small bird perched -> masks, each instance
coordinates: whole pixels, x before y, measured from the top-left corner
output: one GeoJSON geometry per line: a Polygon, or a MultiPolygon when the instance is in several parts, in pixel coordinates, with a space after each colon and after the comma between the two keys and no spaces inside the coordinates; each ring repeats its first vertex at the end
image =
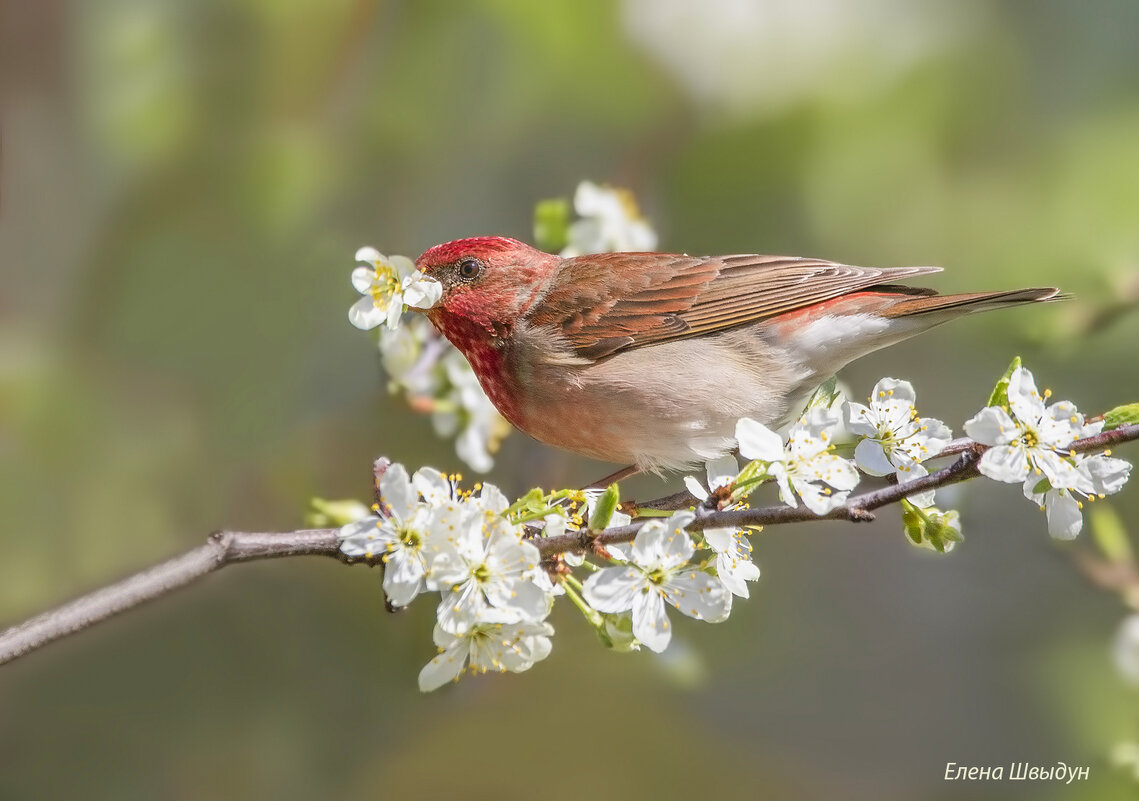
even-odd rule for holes
{"type": "Polygon", "coordinates": [[[774,428],[789,421],[822,382],[853,360],[967,313],[1062,298],[1056,287],[940,296],[934,290],[898,285],[897,280],[941,271],[939,267],[863,268],[816,259],[754,255],[695,257],[673,254],[624,252],[561,258],[505,237],[476,237],[437,245],[418,257],[416,268],[442,285],[442,296],[425,314],[467,358],[489,398],[508,421],[536,440],[597,459],[655,471],[685,468],[733,451],[736,420],[747,416],[774,428]]]}

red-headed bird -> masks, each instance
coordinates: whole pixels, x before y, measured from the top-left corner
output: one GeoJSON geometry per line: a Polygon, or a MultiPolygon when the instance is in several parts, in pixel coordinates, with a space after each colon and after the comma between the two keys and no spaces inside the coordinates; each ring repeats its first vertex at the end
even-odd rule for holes
{"type": "Polygon", "coordinates": [[[475,237],[434,246],[419,257],[415,267],[443,285],[442,298],[425,312],[435,327],[464,354],[496,408],[516,427],[541,442],[604,461],[633,465],[642,470],[682,469],[732,451],[736,421],[745,416],[775,428],[789,421],[821,383],[854,359],[968,313],[1062,298],[1058,289],[1050,287],[941,296],[935,290],[898,285],[899,280],[941,271],[939,267],[863,268],[818,259],[753,255],[705,257],[658,253],[611,253],[563,259],[505,237],[475,237]]]}

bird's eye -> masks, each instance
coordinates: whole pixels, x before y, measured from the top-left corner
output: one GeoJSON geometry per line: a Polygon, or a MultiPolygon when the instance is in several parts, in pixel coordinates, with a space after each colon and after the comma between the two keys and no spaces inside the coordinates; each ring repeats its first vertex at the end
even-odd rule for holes
{"type": "Polygon", "coordinates": [[[466,281],[471,281],[479,276],[483,268],[482,263],[476,259],[472,258],[468,258],[459,262],[457,270],[460,278],[466,281]]]}

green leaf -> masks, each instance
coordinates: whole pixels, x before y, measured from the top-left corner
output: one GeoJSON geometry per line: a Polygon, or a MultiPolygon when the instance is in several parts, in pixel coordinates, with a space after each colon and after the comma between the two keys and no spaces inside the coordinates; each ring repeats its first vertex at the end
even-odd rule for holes
{"type": "Polygon", "coordinates": [[[833,376],[817,388],[807,402],[803,412],[805,413],[815,408],[821,408],[828,409],[832,407],[837,400],[841,397],[841,393],[837,387],[837,378],[833,376]]]}
{"type": "Polygon", "coordinates": [[[594,531],[601,531],[607,528],[614,512],[619,502],[619,491],[617,483],[612,483],[596,501],[588,522],[589,528],[594,531]]]}
{"type": "Polygon", "coordinates": [[[1133,403],[1124,405],[1117,406],[1104,414],[1104,430],[1112,430],[1125,425],[1139,423],[1139,403],[1133,403]]]}
{"type": "Polygon", "coordinates": [[[539,201],[535,206],[534,219],[534,235],[535,245],[538,249],[555,254],[565,248],[568,243],[570,219],[570,202],[565,198],[554,198],[539,201]]]}
{"type": "Polygon", "coordinates": [[[521,518],[526,518],[540,513],[544,514],[549,505],[545,493],[539,488],[534,488],[514,502],[511,506],[506,509],[503,515],[516,523],[521,518]]]}
{"type": "Polygon", "coordinates": [[[629,653],[640,649],[640,645],[632,633],[632,618],[630,613],[623,613],[619,614],[601,614],[602,623],[596,629],[599,638],[604,646],[619,653],[629,653]]]}
{"type": "Polygon", "coordinates": [[[370,515],[372,511],[368,506],[356,500],[351,499],[339,500],[329,500],[317,497],[312,497],[309,502],[309,508],[304,519],[306,525],[319,528],[341,527],[370,515]]]}
{"type": "Polygon", "coordinates": [[[732,501],[738,501],[747,497],[761,484],[772,479],[768,472],[769,462],[761,460],[752,460],[741,471],[733,484],[732,501]]]}
{"type": "Polygon", "coordinates": [[[945,554],[964,539],[960,531],[959,513],[953,510],[944,512],[932,507],[924,509],[918,507],[907,499],[902,499],[902,519],[906,536],[915,546],[927,548],[945,554]]]}
{"type": "Polygon", "coordinates": [[[994,407],[992,406],[1008,408],[1008,388],[1010,377],[1014,371],[1022,366],[1021,357],[1015,356],[1004,374],[997,383],[988,400],[987,406],[994,407]]]}

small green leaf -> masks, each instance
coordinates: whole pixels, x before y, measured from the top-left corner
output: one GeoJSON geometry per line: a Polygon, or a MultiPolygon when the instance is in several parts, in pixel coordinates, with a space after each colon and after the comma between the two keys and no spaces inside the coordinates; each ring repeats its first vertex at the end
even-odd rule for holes
{"type": "Polygon", "coordinates": [[[761,484],[772,478],[768,473],[769,462],[761,460],[753,460],[743,468],[733,483],[732,500],[736,502],[747,497],[761,484]]]}
{"type": "Polygon", "coordinates": [[[924,509],[918,507],[907,499],[901,499],[903,524],[906,536],[915,546],[931,549],[941,553],[946,553],[952,549],[956,543],[961,542],[963,538],[960,530],[959,513],[953,510],[944,512],[932,507],[924,509]]]}
{"type": "Polygon", "coordinates": [[[607,528],[619,502],[619,491],[617,483],[613,483],[608,487],[595,503],[588,522],[589,528],[594,531],[601,531],[607,528]]]}
{"type": "Polygon", "coordinates": [[[358,501],[350,499],[344,500],[328,500],[317,497],[312,497],[309,503],[309,509],[304,518],[306,525],[319,528],[341,527],[370,515],[372,511],[368,506],[358,501]]]}
{"type": "Polygon", "coordinates": [[[598,636],[604,646],[619,653],[629,653],[640,649],[640,645],[632,632],[632,618],[630,613],[622,613],[618,614],[601,614],[601,624],[596,628],[598,636]]]}
{"type": "Polygon", "coordinates": [[[570,219],[570,205],[568,200],[563,198],[541,200],[535,205],[534,220],[534,240],[537,248],[550,253],[556,253],[565,248],[568,243],[570,219]]]}
{"type": "Polygon", "coordinates": [[[815,408],[830,409],[841,396],[841,392],[837,389],[837,378],[833,376],[822,384],[812,395],[808,401],[804,409],[804,414],[815,408]]]}
{"type": "Polygon", "coordinates": [[[533,488],[513,503],[503,514],[510,520],[517,522],[519,518],[528,517],[545,512],[548,507],[546,496],[540,488],[533,488]]]}
{"type": "Polygon", "coordinates": [[[1125,527],[1117,512],[1108,504],[1096,504],[1088,508],[1092,535],[1106,558],[1114,563],[1131,563],[1133,559],[1131,544],[1125,527]]]}
{"type": "Polygon", "coordinates": [[[1125,425],[1139,423],[1139,403],[1132,403],[1116,407],[1104,414],[1104,430],[1112,430],[1125,425]]]}
{"type": "Polygon", "coordinates": [[[987,406],[994,407],[992,406],[1008,408],[1008,387],[1011,376],[1014,371],[1022,366],[1020,356],[1015,356],[1004,374],[997,383],[988,401],[987,406]]]}

